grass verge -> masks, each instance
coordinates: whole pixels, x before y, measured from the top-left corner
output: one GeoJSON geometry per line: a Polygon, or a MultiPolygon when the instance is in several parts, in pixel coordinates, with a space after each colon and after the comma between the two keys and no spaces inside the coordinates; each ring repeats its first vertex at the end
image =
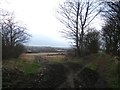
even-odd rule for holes
{"type": "Polygon", "coordinates": [[[82,64],[80,65],[84,65],[84,66],[93,70],[95,70],[99,73],[100,73],[101,76],[105,79],[107,83],[109,88],[118,88],[120,84],[119,85],[118,79],[119,81],[118,72],[118,64],[115,63],[114,57],[104,53],[96,53],[98,54],[94,54],[86,56],[82,58],[77,58],[71,59],[71,62],[78,63],[82,64]]]}
{"type": "Polygon", "coordinates": [[[3,68],[7,68],[10,69],[8,68],[15,70],[13,69],[17,69],[24,72],[24,74],[29,74],[36,73],[41,67],[41,65],[35,62],[30,63],[25,60],[19,59],[9,59],[11,60],[6,60],[4,61],[3,59],[3,68]]]}

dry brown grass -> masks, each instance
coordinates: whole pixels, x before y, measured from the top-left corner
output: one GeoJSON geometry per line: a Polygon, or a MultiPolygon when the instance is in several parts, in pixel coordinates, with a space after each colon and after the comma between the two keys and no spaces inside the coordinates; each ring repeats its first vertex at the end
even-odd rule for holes
{"type": "Polygon", "coordinates": [[[29,62],[34,62],[35,61],[35,57],[38,56],[39,56],[46,59],[47,60],[51,62],[60,62],[64,61],[65,57],[65,55],[61,55],[57,53],[23,53],[20,57],[20,59],[22,59],[29,62]]]}
{"type": "Polygon", "coordinates": [[[44,58],[51,62],[59,62],[59,63],[64,61],[65,59],[65,55],[54,55],[52,56],[44,56],[44,58]]]}

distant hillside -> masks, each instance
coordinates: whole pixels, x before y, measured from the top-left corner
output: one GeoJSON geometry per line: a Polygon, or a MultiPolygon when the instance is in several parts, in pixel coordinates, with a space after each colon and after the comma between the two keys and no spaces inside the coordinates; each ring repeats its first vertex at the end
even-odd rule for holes
{"type": "Polygon", "coordinates": [[[69,49],[65,48],[52,47],[38,46],[25,46],[26,50],[26,52],[37,52],[35,53],[40,52],[65,52],[69,49]]]}

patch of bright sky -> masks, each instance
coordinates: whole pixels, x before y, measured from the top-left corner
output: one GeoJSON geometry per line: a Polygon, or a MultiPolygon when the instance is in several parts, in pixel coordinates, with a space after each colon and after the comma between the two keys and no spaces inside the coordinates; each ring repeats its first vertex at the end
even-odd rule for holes
{"type": "MultiPolygon", "coordinates": [[[[63,0],[0,0],[0,8],[4,9],[8,11],[11,11],[15,13],[16,19],[23,22],[24,25],[25,23],[27,27],[29,31],[29,32],[32,36],[30,40],[27,44],[27,45],[42,46],[48,46],[65,47],[69,47],[70,45],[69,41],[67,39],[63,38],[60,32],[63,28],[63,25],[56,19],[56,15],[55,14],[58,7],[59,3],[65,1],[63,0]]],[[[97,21],[94,25],[94,26],[98,26],[98,28],[100,28],[99,24],[97,21]]]]}

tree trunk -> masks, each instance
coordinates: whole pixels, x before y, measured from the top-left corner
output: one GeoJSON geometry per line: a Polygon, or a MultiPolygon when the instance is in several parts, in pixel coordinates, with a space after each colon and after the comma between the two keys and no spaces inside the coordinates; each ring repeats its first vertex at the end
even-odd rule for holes
{"type": "Polygon", "coordinates": [[[77,11],[76,24],[76,45],[77,51],[77,55],[78,57],[80,53],[79,48],[79,34],[78,30],[79,30],[78,26],[79,22],[78,24],[79,17],[78,19],[79,15],[79,11],[80,3],[78,1],[78,5],[76,6],[78,6],[77,11]]]}

